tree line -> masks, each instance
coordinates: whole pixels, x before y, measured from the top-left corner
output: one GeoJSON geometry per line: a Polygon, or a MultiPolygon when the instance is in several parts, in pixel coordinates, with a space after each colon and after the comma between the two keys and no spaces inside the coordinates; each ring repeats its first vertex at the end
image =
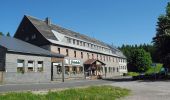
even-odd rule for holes
{"type": "MultiPolygon", "coordinates": [[[[9,32],[8,33],[7,31],[6,36],[11,37],[11,36],[9,32]]],[[[0,32],[1,37],[2,36],[4,36],[6,35],[2,32],[0,32]]]]}

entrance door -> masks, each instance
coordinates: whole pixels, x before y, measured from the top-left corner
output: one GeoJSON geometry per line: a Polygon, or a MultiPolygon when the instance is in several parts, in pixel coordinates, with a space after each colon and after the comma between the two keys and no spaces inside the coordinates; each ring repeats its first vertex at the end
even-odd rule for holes
{"type": "Polygon", "coordinates": [[[51,69],[51,80],[53,81],[54,80],[55,81],[63,79],[62,78],[62,67],[60,63],[53,63],[51,69]]]}

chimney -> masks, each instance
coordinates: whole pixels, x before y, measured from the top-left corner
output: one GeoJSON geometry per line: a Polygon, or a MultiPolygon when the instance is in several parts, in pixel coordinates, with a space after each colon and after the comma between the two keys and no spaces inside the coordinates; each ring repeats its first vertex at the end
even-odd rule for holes
{"type": "Polygon", "coordinates": [[[46,24],[50,26],[51,24],[50,18],[48,16],[45,20],[46,24]]]}

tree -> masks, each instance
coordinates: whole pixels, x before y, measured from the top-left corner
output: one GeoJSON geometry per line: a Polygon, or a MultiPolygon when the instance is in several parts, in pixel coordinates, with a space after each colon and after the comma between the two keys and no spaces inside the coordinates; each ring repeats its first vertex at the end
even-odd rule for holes
{"type": "Polygon", "coordinates": [[[6,35],[6,36],[11,37],[10,33],[8,32],[6,35]]]}
{"type": "Polygon", "coordinates": [[[130,57],[131,59],[129,61],[129,67],[132,67],[130,69],[135,72],[143,72],[147,71],[150,67],[152,62],[151,58],[150,53],[147,52],[143,49],[136,49],[132,51],[130,52],[132,52],[130,57]]]}
{"type": "Polygon", "coordinates": [[[2,37],[4,35],[1,31],[0,34],[2,37]]]}
{"type": "Polygon", "coordinates": [[[153,42],[156,49],[157,59],[158,57],[159,61],[163,63],[164,58],[170,53],[170,47],[169,49],[170,41],[170,2],[169,2],[166,8],[166,14],[164,15],[159,16],[157,24],[156,32],[157,31],[156,35],[153,39],[153,42]]]}
{"type": "Polygon", "coordinates": [[[165,57],[163,61],[163,65],[164,67],[169,69],[170,71],[170,62],[169,64],[170,60],[170,54],[169,54],[166,56],[165,57]]]}

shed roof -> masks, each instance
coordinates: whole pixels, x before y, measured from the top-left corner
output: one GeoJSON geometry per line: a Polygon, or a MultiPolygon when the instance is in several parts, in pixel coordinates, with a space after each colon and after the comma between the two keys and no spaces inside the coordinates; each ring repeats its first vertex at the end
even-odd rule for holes
{"type": "Polygon", "coordinates": [[[64,55],[52,53],[49,51],[36,46],[31,44],[15,38],[3,36],[0,36],[0,46],[5,47],[7,50],[8,51],[12,52],[21,53],[31,54],[43,56],[56,57],[63,58],[64,56],[64,55]]]}

